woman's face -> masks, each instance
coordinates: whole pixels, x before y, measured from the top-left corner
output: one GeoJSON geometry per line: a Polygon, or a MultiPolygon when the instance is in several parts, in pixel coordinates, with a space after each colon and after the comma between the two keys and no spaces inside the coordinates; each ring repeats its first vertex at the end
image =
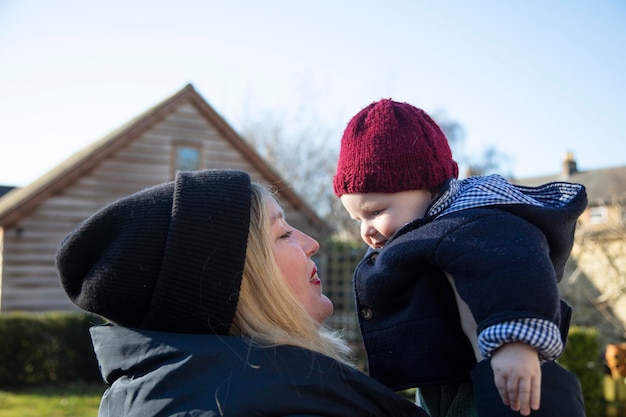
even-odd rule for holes
{"type": "Polygon", "coordinates": [[[321,323],[333,313],[333,305],[329,298],[322,293],[322,285],[317,273],[317,268],[311,257],[320,250],[318,242],[301,231],[290,226],[286,221],[281,210],[275,205],[271,203],[270,208],[271,219],[270,236],[272,243],[272,250],[281,273],[293,295],[300,302],[311,317],[321,323]]]}

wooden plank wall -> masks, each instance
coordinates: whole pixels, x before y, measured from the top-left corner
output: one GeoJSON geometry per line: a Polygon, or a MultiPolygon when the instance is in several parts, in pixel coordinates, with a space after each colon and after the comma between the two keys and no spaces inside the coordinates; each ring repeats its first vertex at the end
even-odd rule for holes
{"type": "MultiPolygon", "coordinates": [[[[1,312],[20,310],[33,311],[72,310],[76,309],[67,298],[60,284],[55,267],[55,253],[60,242],[78,223],[105,205],[119,198],[139,190],[171,179],[173,174],[172,162],[173,146],[180,143],[195,144],[201,147],[204,168],[219,169],[242,169],[250,172],[253,181],[265,182],[251,162],[247,160],[190,104],[184,104],[173,113],[137,138],[56,195],[46,200],[14,226],[4,231],[4,238],[1,255],[2,264],[1,275],[2,288],[0,307],[1,312]]],[[[318,233],[301,213],[293,207],[286,206],[285,210],[288,219],[293,225],[314,236],[318,233]]]]}

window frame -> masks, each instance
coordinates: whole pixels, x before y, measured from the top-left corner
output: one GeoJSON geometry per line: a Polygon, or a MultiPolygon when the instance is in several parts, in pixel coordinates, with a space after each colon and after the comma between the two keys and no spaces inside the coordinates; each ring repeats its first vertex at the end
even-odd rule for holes
{"type": "Polygon", "coordinates": [[[188,171],[199,170],[204,168],[204,164],[203,151],[201,144],[190,142],[181,142],[183,141],[173,143],[171,155],[171,177],[174,178],[177,171],[188,171]],[[194,169],[181,169],[179,165],[180,159],[180,151],[187,149],[196,150],[197,160],[197,164],[194,169]]]}

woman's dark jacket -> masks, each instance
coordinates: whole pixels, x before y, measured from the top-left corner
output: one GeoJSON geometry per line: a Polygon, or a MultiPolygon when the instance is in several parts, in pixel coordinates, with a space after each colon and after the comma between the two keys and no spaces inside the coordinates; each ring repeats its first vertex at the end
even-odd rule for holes
{"type": "Polygon", "coordinates": [[[259,347],[242,338],[210,335],[180,334],[131,329],[117,326],[105,325],[91,328],[94,347],[104,381],[110,386],[103,396],[98,417],[132,417],[175,416],[179,417],[240,416],[427,416],[421,409],[366,375],[325,356],[300,348],[287,346],[259,347]]]}
{"type": "Polygon", "coordinates": [[[546,320],[556,324],[556,337],[565,340],[570,318],[569,307],[560,301],[557,287],[571,249],[577,219],[587,205],[586,193],[582,184],[552,183],[536,188],[514,186],[497,175],[450,181],[431,206],[425,218],[416,220],[404,226],[393,235],[381,250],[370,250],[358,266],[354,275],[354,284],[361,331],[368,357],[370,375],[394,389],[470,381],[470,372],[477,362],[472,348],[461,327],[455,296],[445,273],[451,276],[461,297],[469,306],[479,333],[490,326],[525,318],[546,320]]]}

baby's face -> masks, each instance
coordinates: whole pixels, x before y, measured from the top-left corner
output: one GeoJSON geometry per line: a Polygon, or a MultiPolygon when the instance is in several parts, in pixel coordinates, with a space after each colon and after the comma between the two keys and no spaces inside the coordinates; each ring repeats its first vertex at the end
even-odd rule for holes
{"type": "Polygon", "coordinates": [[[360,222],[360,233],[364,242],[373,248],[382,248],[390,236],[403,225],[415,219],[424,217],[427,209],[433,197],[432,193],[427,190],[412,190],[394,193],[366,193],[344,194],[340,198],[343,205],[352,218],[360,222]]]}

